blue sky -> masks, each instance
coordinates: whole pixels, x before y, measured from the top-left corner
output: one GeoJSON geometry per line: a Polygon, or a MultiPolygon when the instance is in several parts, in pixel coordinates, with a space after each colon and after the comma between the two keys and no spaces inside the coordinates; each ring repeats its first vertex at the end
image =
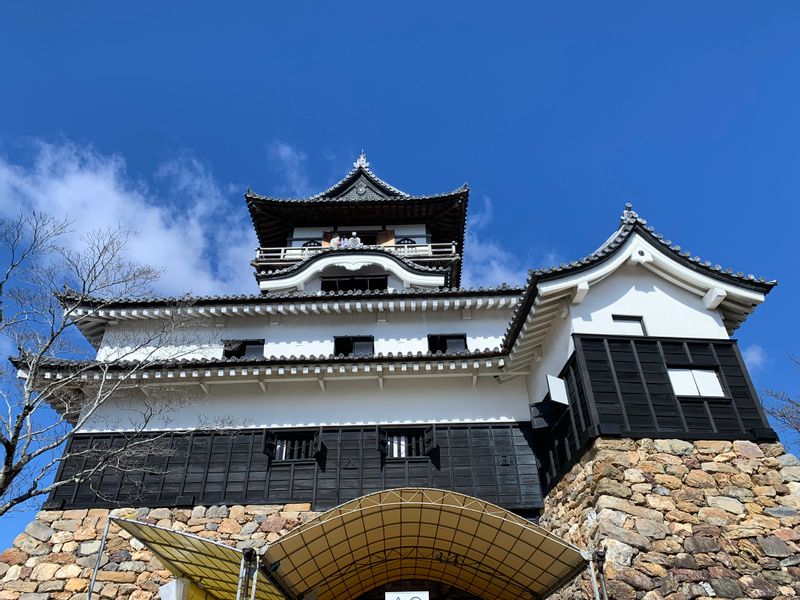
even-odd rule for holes
{"type": "MultiPolygon", "coordinates": [[[[670,239],[716,264],[780,280],[780,285],[737,334],[757,386],[800,391],[800,378],[786,355],[800,352],[796,316],[800,171],[800,5],[796,2],[744,3],[727,1],[695,3],[591,2],[555,3],[276,3],[4,3],[0,10],[0,214],[29,206],[74,214],[78,231],[124,221],[141,232],[131,251],[135,257],[167,267],[162,293],[257,292],[248,264],[255,243],[241,194],[249,186],[258,192],[292,196],[322,190],[345,173],[363,147],[377,175],[410,193],[436,193],[470,182],[472,218],[467,277],[474,285],[522,281],[526,269],[589,254],[616,226],[625,201],[670,239]]],[[[4,517],[0,546],[6,546],[30,515],[4,517]]]]}

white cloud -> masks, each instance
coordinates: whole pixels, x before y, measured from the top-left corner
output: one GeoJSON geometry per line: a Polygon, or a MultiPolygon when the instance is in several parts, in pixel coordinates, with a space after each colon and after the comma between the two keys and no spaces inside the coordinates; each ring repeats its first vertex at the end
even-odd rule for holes
{"type": "Polygon", "coordinates": [[[306,168],[306,154],[291,145],[281,141],[272,141],[268,147],[268,158],[274,171],[281,175],[285,181],[285,188],[289,195],[296,197],[302,197],[310,194],[310,186],[306,168]]]}
{"type": "Polygon", "coordinates": [[[462,283],[464,287],[496,286],[502,283],[513,285],[522,285],[526,282],[528,270],[531,266],[548,265],[555,264],[560,259],[554,251],[547,251],[538,262],[531,259],[530,248],[518,253],[506,248],[496,240],[486,234],[485,230],[493,218],[493,205],[490,197],[484,197],[482,206],[478,210],[473,209],[469,217],[464,250],[464,262],[462,272],[462,283]]]}
{"type": "Polygon", "coordinates": [[[755,372],[761,369],[766,365],[768,358],[766,351],[759,344],[751,344],[743,350],[742,354],[745,362],[748,368],[751,372],[755,372]]]}
{"type": "Polygon", "coordinates": [[[131,259],[164,269],[164,276],[157,286],[159,292],[167,294],[206,294],[256,291],[249,260],[257,243],[239,196],[233,200],[217,183],[207,167],[189,156],[180,156],[161,166],[151,184],[127,176],[125,160],[119,156],[102,154],[94,149],[69,143],[56,144],[38,143],[31,164],[21,165],[0,156],[0,213],[7,216],[23,209],[31,209],[69,218],[73,221],[72,232],[64,242],[68,247],[79,248],[81,235],[93,230],[121,225],[131,228],[136,234],[129,243],[128,254],[131,259]]]}

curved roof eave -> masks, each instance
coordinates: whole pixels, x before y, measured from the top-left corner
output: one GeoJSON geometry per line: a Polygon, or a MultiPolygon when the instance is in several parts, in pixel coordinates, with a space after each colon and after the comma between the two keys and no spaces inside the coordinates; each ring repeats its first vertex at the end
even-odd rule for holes
{"type": "MultiPolygon", "coordinates": [[[[622,216],[620,226],[603,244],[590,254],[572,262],[529,271],[522,300],[515,309],[503,340],[503,348],[505,352],[510,353],[540,291],[540,284],[559,280],[592,270],[610,260],[623,249],[634,234],[638,234],[660,253],[702,276],[706,276],[723,284],[765,296],[777,285],[777,281],[733,271],[712,263],[697,256],[666,239],[634,211],[630,203],[626,203],[622,216]]],[[[734,331],[747,316],[747,310],[740,309],[734,314],[723,315],[729,332],[734,331]]],[[[726,306],[720,306],[724,314],[726,306]]]]}
{"type": "Polygon", "coordinates": [[[396,254],[375,248],[357,248],[339,249],[335,248],[325,249],[305,260],[282,269],[272,270],[257,273],[257,278],[266,280],[283,278],[292,273],[299,273],[307,269],[317,262],[328,259],[334,259],[338,256],[344,257],[356,255],[377,256],[390,259],[407,271],[422,275],[444,275],[449,271],[449,267],[426,267],[396,254]]]}

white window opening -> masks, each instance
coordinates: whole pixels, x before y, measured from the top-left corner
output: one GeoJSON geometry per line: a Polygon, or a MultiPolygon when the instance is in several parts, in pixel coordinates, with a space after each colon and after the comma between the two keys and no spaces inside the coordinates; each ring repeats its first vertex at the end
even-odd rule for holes
{"type": "Polygon", "coordinates": [[[676,396],[722,397],[725,396],[718,374],[713,370],[689,369],[668,369],[669,378],[674,392],[676,396]]]}
{"type": "Polygon", "coordinates": [[[614,333],[622,335],[646,336],[646,331],[644,326],[643,317],[639,316],[623,315],[612,315],[612,320],[614,324],[614,333]]]}
{"type": "Polygon", "coordinates": [[[394,458],[405,458],[406,456],[408,444],[408,435],[389,435],[389,457],[394,458]]]}

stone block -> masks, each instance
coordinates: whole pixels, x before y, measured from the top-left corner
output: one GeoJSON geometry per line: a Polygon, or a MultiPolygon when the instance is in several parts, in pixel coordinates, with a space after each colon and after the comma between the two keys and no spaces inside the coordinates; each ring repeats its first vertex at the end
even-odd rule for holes
{"type": "Polygon", "coordinates": [[[753,442],[741,440],[741,441],[733,441],[733,449],[737,454],[746,458],[762,458],[764,454],[760,447],[753,442]]]}
{"type": "Polygon", "coordinates": [[[668,511],[675,510],[676,506],[674,501],[671,497],[653,494],[649,494],[644,498],[648,506],[659,511],[668,511]]]}
{"type": "Polygon", "coordinates": [[[684,541],[684,548],[687,553],[700,553],[719,552],[719,545],[713,538],[701,536],[693,536],[691,537],[687,537],[684,541]]]}
{"type": "Polygon", "coordinates": [[[663,521],[657,521],[641,517],[637,517],[635,521],[635,527],[638,533],[646,537],[656,539],[664,539],[670,531],[663,521]]]}
{"type": "Polygon", "coordinates": [[[709,496],[707,499],[708,505],[713,508],[717,508],[733,514],[742,514],[746,511],[744,505],[739,501],[734,498],[726,496],[709,496]]]}
{"type": "Polygon", "coordinates": [[[605,538],[611,538],[644,551],[648,551],[651,546],[650,541],[642,535],[634,531],[615,526],[609,523],[601,523],[598,527],[595,533],[595,542],[598,543],[605,538]]]}
{"type": "Polygon", "coordinates": [[[63,513],[61,518],[65,520],[81,520],[87,517],[89,512],[88,509],[74,509],[72,510],[65,510],[63,513]]]}
{"type": "Polygon", "coordinates": [[[279,516],[275,515],[270,515],[261,525],[260,529],[264,532],[269,533],[276,533],[280,531],[285,527],[286,521],[285,519],[279,516]]]}
{"type": "Polygon", "coordinates": [[[69,592],[82,592],[89,587],[89,579],[75,579],[68,579],[66,583],[63,588],[69,592]]]}
{"type": "Polygon", "coordinates": [[[136,581],[137,577],[136,573],[127,571],[106,571],[100,570],[97,574],[97,580],[115,583],[133,583],[136,581]]]}
{"type": "Polygon", "coordinates": [[[82,556],[86,556],[94,554],[99,550],[101,544],[100,540],[93,540],[84,542],[79,545],[77,551],[78,555],[82,556]]]}
{"type": "Polygon", "coordinates": [[[292,504],[286,504],[283,509],[284,511],[291,512],[306,512],[311,510],[311,503],[294,503],[292,504]]]}
{"type": "Polygon", "coordinates": [[[784,481],[790,482],[793,481],[800,481],[800,466],[790,466],[782,468],[779,472],[784,481]]]}
{"type": "Polygon", "coordinates": [[[25,527],[25,533],[36,540],[43,542],[49,541],[54,532],[54,530],[39,521],[32,521],[25,527]]]}
{"type": "Polygon", "coordinates": [[[31,579],[38,581],[46,581],[52,579],[57,571],[60,569],[60,565],[52,563],[43,562],[36,565],[30,575],[31,579]]]}
{"type": "Polygon", "coordinates": [[[746,595],[752,598],[773,598],[778,595],[779,591],[777,587],[774,583],[763,577],[751,575],[745,575],[739,579],[739,583],[746,595]]]}
{"type": "Polygon", "coordinates": [[[768,557],[783,558],[788,557],[792,553],[788,545],[782,540],[776,536],[772,535],[767,537],[759,538],[758,543],[761,548],[768,557]]]}
{"type": "Polygon", "coordinates": [[[598,511],[604,508],[608,508],[621,511],[634,516],[639,516],[656,520],[663,519],[663,515],[659,511],[636,505],[627,500],[611,496],[603,495],[598,498],[595,506],[598,511]]]}
{"type": "Polygon", "coordinates": [[[168,508],[157,508],[149,511],[148,517],[154,519],[158,520],[163,519],[172,519],[172,511],[168,508]]]}
{"type": "Polygon", "coordinates": [[[51,525],[52,529],[58,531],[75,532],[79,527],[82,521],[73,519],[67,520],[62,519],[54,521],[51,525]]]}
{"type": "Polygon", "coordinates": [[[692,454],[695,446],[691,443],[686,441],[675,439],[665,439],[663,440],[654,440],[654,446],[657,452],[681,456],[686,456],[692,454]]]}
{"type": "Polygon", "coordinates": [[[220,533],[229,534],[237,534],[241,531],[241,526],[235,519],[229,518],[224,518],[219,525],[218,530],[220,533]]]}
{"type": "Polygon", "coordinates": [[[621,581],[615,580],[607,581],[607,591],[610,599],[615,600],[635,600],[637,597],[636,590],[631,586],[621,581]]]}
{"type": "Polygon", "coordinates": [[[228,508],[225,506],[211,506],[206,510],[205,517],[209,519],[214,518],[226,518],[228,515],[228,508]]]}
{"type": "Polygon", "coordinates": [[[610,562],[622,566],[630,566],[636,549],[629,545],[612,538],[607,538],[601,541],[600,546],[606,550],[606,562],[610,562]]]}
{"type": "Polygon", "coordinates": [[[0,554],[0,562],[7,563],[11,565],[20,565],[25,563],[28,558],[28,554],[18,548],[8,548],[0,554]]]}
{"type": "Polygon", "coordinates": [[[82,572],[82,568],[78,565],[72,564],[62,566],[55,574],[55,577],[59,579],[65,579],[78,578],[82,572]]]}
{"type": "Polygon", "coordinates": [[[65,586],[65,582],[62,580],[49,580],[47,581],[43,581],[37,588],[37,592],[58,592],[63,590],[65,586]]]}

